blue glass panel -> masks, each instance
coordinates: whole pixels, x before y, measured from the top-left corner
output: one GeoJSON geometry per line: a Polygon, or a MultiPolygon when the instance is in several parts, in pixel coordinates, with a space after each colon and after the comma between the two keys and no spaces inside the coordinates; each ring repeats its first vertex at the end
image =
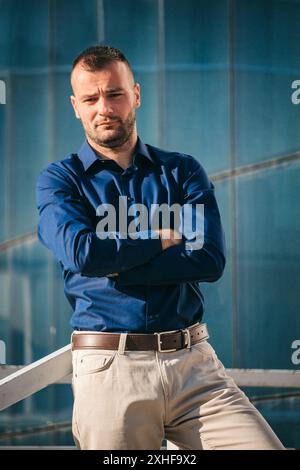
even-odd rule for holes
{"type": "Polygon", "coordinates": [[[121,49],[125,54],[134,69],[138,68],[139,71],[146,71],[150,66],[150,71],[157,66],[157,45],[158,39],[157,24],[157,14],[158,2],[150,0],[104,0],[105,38],[105,43],[121,49]]]}
{"type": "Polygon", "coordinates": [[[47,164],[49,151],[48,140],[49,136],[48,129],[48,100],[47,77],[39,75],[33,76],[19,76],[12,77],[11,94],[11,108],[12,116],[8,137],[9,141],[7,146],[8,150],[6,155],[9,168],[10,193],[9,197],[10,219],[9,236],[13,237],[19,234],[36,230],[37,216],[35,194],[36,178],[40,171],[47,164]]]}
{"type": "Polygon", "coordinates": [[[141,106],[137,111],[137,121],[138,133],[144,142],[155,146],[159,146],[160,114],[160,107],[157,90],[158,88],[158,75],[156,72],[148,73],[136,72],[135,76],[136,82],[140,83],[141,91],[141,106]]]}
{"type": "Polygon", "coordinates": [[[204,70],[208,68],[211,70],[223,70],[228,67],[228,52],[229,48],[228,37],[228,0],[191,0],[184,2],[183,1],[165,0],[164,20],[165,38],[165,58],[167,67],[173,64],[180,65],[188,64],[191,66],[197,66],[204,70]]]}
{"type": "MultiPolygon", "coordinates": [[[[37,429],[33,430],[32,425],[28,425],[26,431],[26,426],[19,427],[17,428],[18,434],[10,437],[8,436],[2,436],[0,439],[0,446],[40,446],[40,450],[47,450],[53,446],[62,446],[59,450],[64,450],[63,446],[71,447],[76,449],[71,430],[71,424],[65,423],[54,423],[52,428],[51,423],[48,427],[44,425],[44,431],[43,428],[44,423],[40,423],[40,430],[37,429]],[[28,434],[28,426],[31,432],[28,434]],[[23,435],[20,429],[24,430],[23,435]]],[[[71,420],[71,414],[68,419],[71,420]]]]}
{"type": "Polygon", "coordinates": [[[71,153],[76,153],[84,141],[85,137],[80,120],[76,119],[70,100],[70,96],[72,92],[70,85],[69,73],[58,73],[53,80],[53,99],[54,103],[53,110],[53,137],[52,144],[51,161],[57,160],[61,160],[71,153]]]}
{"type": "Polygon", "coordinates": [[[226,72],[193,72],[186,70],[167,73],[166,102],[165,146],[170,149],[190,154],[196,157],[204,166],[209,173],[215,172],[228,168],[229,143],[228,96],[226,92],[228,83],[228,77],[226,72]]]}
{"type": "Polygon", "coordinates": [[[162,142],[166,147],[192,154],[201,161],[209,172],[215,172],[229,167],[229,85],[228,76],[229,58],[228,25],[228,6],[227,1],[194,0],[187,2],[174,2],[170,0],[165,1],[165,22],[164,26],[165,42],[166,91],[165,108],[160,112],[165,112],[165,138],[162,142]]]}
{"type": "Polygon", "coordinates": [[[278,71],[284,72],[286,68],[292,71],[298,71],[300,67],[300,59],[297,40],[299,39],[300,19],[300,4],[299,0],[238,0],[235,4],[235,16],[236,40],[235,44],[236,52],[236,63],[239,65],[261,66],[265,69],[273,69],[273,67],[278,67],[278,71]]]}
{"type": "Polygon", "coordinates": [[[0,12],[1,10],[0,19],[0,68],[3,69],[7,68],[10,64],[10,59],[11,43],[14,38],[10,33],[12,20],[13,16],[13,9],[12,11],[13,2],[10,0],[0,0],[0,12]]]}
{"type": "Polygon", "coordinates": [[[8,362],[11,364],[27,364],[37,359],[50,352],[51,345],[51,341],[49,333],[51,321],[49,313],[48,280],[48,267],[46,250],[36,241],[32,241],[15,247],[10,249],[8,253],[8,263],[9,269],[8,274],[10,278],[10,302],[9,307],[11,334],[19,340],[15,341],[11,338],[8,349],[8,362]]]}
{"type": "Polygon", "coordinates": [[[291,84],[297,75],[289,74],[279,74],[267,72],[252,71],[237,73],[236,98],[236,139],[237,161],[239,165],[273,158],[279,156],[293,153],[299,150],[300,144],[299,126],[300,122],[300,106],[292,103],[291,98],[292,91],[291,84]]]}
{"type": "Polygon", "coordinates": [[[291,96],[293,91],[291,85],[294,80],[299,79],[300,60],[299,49],[300,11],[300,2],[293,1],[243,0],[236,3],[236,39],[235,46],[236,76],[236,139],[237,159],[239,164],[244,164],[272,158],[279,155],[291,153],[299,150],[300,142],[299,126],[300,122],[300,108],[292,103],[291,96]]]}
{"type": "Polygon", "coordinates": [[[36,67],[43,67],[47,65],[48,59],[48,2],[44,0],[26,0],[25,2],[21,0],[1,0],[0,5],[0,48],[1,52],[0,57],[0,67],[13,67],[16,69],[26,69],[36,67]]]}
{"type": "Polygon", "coordinates": [[[292,352],[291,345],[300,329],[299,315],[300,295],[299,287],[300,265],[300,214],[299,197],[300,163],[288,165],[237,178],[237,199],[238,209],[237,213],[238,239],[237,253],[238,265],[237,279],[238,285],[238,328],[239,336],[238,367],[269,368],[294,368],[291,358],[292,352]]]}
{"type": "Polygon", "coordinates": [[[52,60],[57,65],[67,65],[68,68],[78,54],[84,49],[97,43],[97,2],[96,0],[78,0],[74,1],[66,0],[52,0],[50,9],[52,24],[50,30],[53,52],[52,60]]]}
{"type": "MultiPolygon", "coordinates": [[[[255,405],[267,420],[287,448],[299,449],[300,423],[300,399],[298,390],[294,390],[295,396],[285,397],[259,401],[257,400],[253,400],[255,405]]],[[[275,393],[276,389],[272,391],[275,393]]]]}
{"type": "MultiPolygon", "coordinates": [[[[69,343],[70,339],[71,329],[69,324],[71,309],[63,295],[63,286],[61,280],[61,274],[56,263],[51,260],[50,264],[47,250],[37,241],[31,241],[9,249],[7,253],[3,253],[0,258],[0,278],[1,282],[0,291],[1,298],[0,319],[0,338],[6,342],[6,364],[28,364],[33,362],[69,343]]],[[[43,390],[31,397],[15,405],[7,410],[0,420],[0,429],[6,430],[8,416],[14,416],[14,422],[10,422],[10,428],[45,424],[54,410],[62,421],[70,418],[72,399],[70,386],[57,385],[43,390]]]]}

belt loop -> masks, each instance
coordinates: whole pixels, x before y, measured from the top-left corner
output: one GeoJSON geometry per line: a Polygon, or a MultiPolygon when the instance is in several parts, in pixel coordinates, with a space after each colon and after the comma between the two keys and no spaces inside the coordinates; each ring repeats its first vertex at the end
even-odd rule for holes
{"type": "Polygon", "coordinates": [[[71,347],[71,351],[73,352],[74,351],[73,342],[73,337],[75,333],[74,330],[71,335],[71,341],[70,339],[71,347]]]}
{"type": "Polygon", "coordinates": [[[121,333],[120,336],[118,349],[118,353],[121,355],[123,355],[125,354],[126,344],[127,337],[127,333],[121,333]]]}

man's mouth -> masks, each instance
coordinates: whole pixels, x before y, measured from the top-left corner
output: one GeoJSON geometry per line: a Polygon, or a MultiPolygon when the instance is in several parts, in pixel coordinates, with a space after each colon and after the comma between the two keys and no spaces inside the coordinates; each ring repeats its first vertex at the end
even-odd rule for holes
{"type": "Polygon", "coordinates": [[[112,120],[108,121],[103,121],[96,125],[99,126],[104,126],[116,124],[119,121],[115,120],[112,120]]]}

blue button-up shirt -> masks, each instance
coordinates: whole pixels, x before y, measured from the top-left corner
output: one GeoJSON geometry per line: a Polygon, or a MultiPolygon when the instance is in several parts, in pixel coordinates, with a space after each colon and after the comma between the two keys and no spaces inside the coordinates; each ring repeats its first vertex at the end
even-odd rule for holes
{"type": "Polygon", "coordinates": [[[51,163],[39,176],[37,186],[37,204],[40,216],[38,234],[40,241],[50,249],[60,263],[64,279],[65,293],[74,311],[71,321],[72,327],[99,331],[148,333],[185,328],[201,320],[204,309],[203,297],[198,283],[216,281],[222,274],[225,264],[223,232],[213,186],[199,162],[193,156],[165,151],[143,143],[138,139],[132,164],[124,170],[115,161],[101,158],[86,141],[77,154],[72,154],[62,161],[51,163]],[[129,205],[139,203],[151,210],[151,204],[204,204],[204,242],[201,249],[189,250],[184,242],[162,250],[161,240],[149,229],[148,235],[135,239],[118,235],[118,225],[111,239],[97,236],[97,225],[100,219],[98,207],[108,203],[115,207],[117,221],[120,197],[129,205]]]}

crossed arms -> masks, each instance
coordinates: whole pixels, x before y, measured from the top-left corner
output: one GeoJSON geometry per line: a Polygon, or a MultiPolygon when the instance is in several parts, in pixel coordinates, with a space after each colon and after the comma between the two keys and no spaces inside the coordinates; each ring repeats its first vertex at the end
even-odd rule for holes
{"type": "Polygon", "coordinates": [[[96,233],[94,214],[91,213],[91,207],[79,193],[75,184],[68,176],[65,170],[54,163],[40,174],[37,186],[37,204],[40,216],[38,228],[38,236],[41,242],[50,249],[66,270],[90,277],[110,276],[116,272],[115,281],[121,285],[159,285],[198,281],[214,282],[221,277],[225,264],[225,256],[224,237],[219,212],[214,194],[214,189],[202,167],[194,160],[194,166],[183,182],[184,200],[186,204],[204,204],[204,243],[201,249],[187,250],[184,241],[174,238],[174,232],[167,238],[163,238],[163,232],[159,229],[157,238],[147,238],[131,239],[113,238],[99,239],[96,233]]]}

